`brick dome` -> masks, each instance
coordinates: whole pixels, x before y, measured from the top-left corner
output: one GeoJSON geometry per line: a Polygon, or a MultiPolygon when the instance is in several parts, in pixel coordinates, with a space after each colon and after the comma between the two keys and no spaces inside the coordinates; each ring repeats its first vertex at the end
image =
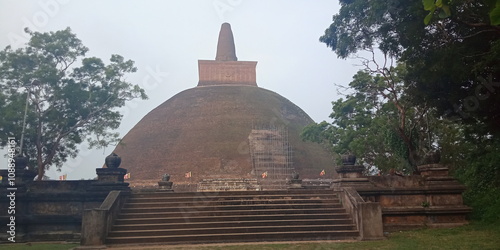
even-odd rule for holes
{"type": "Polygon", "coordinates": [[[314,121],[297,106],[277,93],[258,87],[255,81],[255,67],[257,62],[241,62],[236,59],[232,34],[229,24],[223,24],[220,32],[216,61],[199,60],[200,80],[197,87],[180,92],[151,111],[124,136],[121,144],[116,147],[115,151],[122,159],[121,167],[127,169],[131,174],[129,181],[132,186],[143,186],[155,185],[165,173],[170,174],[173,182],[177,184],[195,184],[203,179],[218,178],[257,178],[262,174],[255,170],[255,145],[252,141],[257,131],[267,131],[274,128],[282,128],[280,138],[286,140],[292,154],[288,155],[290,166],[304,178],[318,178],[321,170],[326,169],[327,175],[331,177],[333,163],[331,154],[319,144],[302,141],[299,136],[304,126],[314,121]],[[190,173],[190,177],[185,177],[186,173],[190,173]]]}
{"type": "Polygon", "coordinates": [[[302,141],[299,136],[302,128],[313,121],[307,114],[290,101],[274,92],[259,87],[243,86],[208,86],[189,89],[179,93],[148,113],[123,139],[123,143],[114,150],[122,159],[121,167],[127,169],[131,174],[130,183],[155,183],[167,172],[174,183],[188,182],[195,183],[206,178],[254,178],[248,140],[249,135],[256,126],[268,126],[285,127],[288,131],[288,139],[293,151],[292,159],[295,170],[304,178],[318,178],[321,170],[332,167],[331,155],[319,144],[302,141]],[[185,172],[192,172],[192,178],[185,178],[185,172]]]}

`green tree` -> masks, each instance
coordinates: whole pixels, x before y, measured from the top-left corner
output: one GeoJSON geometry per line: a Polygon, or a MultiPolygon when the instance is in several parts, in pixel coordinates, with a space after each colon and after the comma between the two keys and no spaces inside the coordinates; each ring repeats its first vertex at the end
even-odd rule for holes
{"type": "Polygon", "coordinates": [[[396,67],[382,68],[377,67],[360,71],[355,75],[349,86],[352,93],[344,96],[346,97],[333,102],[333,111],[330,116],[333,120],[332,125],[324,122],[307,126],[301,135],[303,139],[319,142],[325,142],[331,146],[334,152],[341,154],[347,152],[351,152],[361,157],[363,162],[383,170],[394,169],[404,170],[411,173],[415,171],[417,166],[423,163],[426,158],[437,150],[437,139],[435,134],[431,129],[429,121],[436,122],[436,120],[431,118],[428,108],[411,105],[405,93],[405,84],[403,78],[406,71],[403,64],[396,67]]]}
{"type": "MultiPolygon", "coordinates": [[[[424,23],[429,24],[433,18],[438,18],[442,19],[451,16],[451,9],[454,7],[458,7],[454,5],[456,4],[460,5],[463,3],[459,1],[447,0],[422,0],[423,7],[427,11],[429,11],[428,15],[424,19],[424,23]]],[[[500,25],[500,0],[484,0],[481,4],[486,6],[489,10],[490,25],[500,25]]]]}
{"type": "MultiPolygon", "coordinates": [[[[355,0],[340,0],[341,9],[333,18],[333,22],[319,41],[326,43],[339,57],[344,58],[363,50],[372,50],[379,49],[383,55],[393,58],[406,65],[407,70],[406,79],[413,103],[418,106],[423,103],[435,108],[438,115],[450,117],[467,124],[481,124],[477,132],[495,135],[500,134],[500,27],[490,21],[491,4],[489,0],[480,1],[458,0],[449,5],[451,15],[446,18],[432,18],[426,26],[423,20],[430,12],[423,7],[423,1],[375,0],[371,1],[355,0]]],[[[435,8],[435,12],[442,11],[435,8]]]]}
{"type": "Polygon", "coordinates": [[[118,141],[118,134],[112,131],[118,128],[122,115],[116,110],[124,105],[126,101],[136,98],[147,99],[144,89],[127,82],[125,75],[137,71],[132,60],[126,60],[120,55],[112,55],[107,65],[97,57],[84,57],[88,50],[68,27],[67,29],[54,32],[42,33],[25,30],[31,37],[26,46],[15,50],[8,46],[0,53],[0,113],[0,145],[5,146],[7,136],[14,136],[19,140],[22,132],[25,103],[28,104],[23,151],[30,157],[30,165],[37,167],[39,181],[44,176],[45,170],[52,166],[61,167],[64,162],[78,153],[77,145],[87,140],[91,147],[102,147],[118,141]]]}
{"type": "Polygon", "coordinates": [[[441,163],[451,166],[452,173],[463,183],[468,187],[463,196],[465,203],[473,207],[472,218],[490,223],[500,223],[500,197],[497,192],[500,192],[500,167],[497,162],[500,162],[500,140],[487,135],[483,136],[470,132],[475,130],[474,126],[464,125],[448,120],[444,120],[437,128],[441,136],[441,142],[443,154],[441,163]]]}
{"type": "MultiPolygon", "coordinates": [[[[438,145],[441,150],[441,162],[449,165],[456,176],[469,187],[463,198],[474,208],[477,218],[498,220],[500,199],[498,195],[500,170],[498,166],[500,138],[500,1],[496,0],[411,1],[381,0],[364,1],[360,0],[340,0],[341,8],[338,14],[334,15],[333,22],[320,39],[342,59],[366,50],[371,51],[379,49],[383,57],[394,59],[401,65],[405,65],[405,74],[401,76],[403,87],[400,93],[404,98],[407,107],[428,107],[427,113],[416,128],[423,132],[428,127],[426,143],[431,146],[438,145]]],[[[371,118],[374,122],[385,113],[377,113],[371,118]]],[[[419,117],[410,111],[406,117],[419,117]]],[[[309,131],[322,131],[320,126],[309,131]]],[[[417,141],[422,141],[423,136],[416,136],[417,141]]],[[[386,124],[380,124],[380,129],[386,124]]]]}

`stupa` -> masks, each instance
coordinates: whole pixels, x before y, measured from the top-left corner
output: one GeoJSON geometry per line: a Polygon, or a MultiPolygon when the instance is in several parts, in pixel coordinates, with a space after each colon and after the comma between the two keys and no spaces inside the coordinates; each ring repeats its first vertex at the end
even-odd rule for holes
{"type": "Polygon", "coordinates": [[[113,151],[122,158],[121,167],[128,169],[131,186],[152,186],[157,184],[164,174],[169,174],[175,185],[195,185],[205,179],[226,179],[233,178],[261,180],[266,179],[288,179],[294,171],[302,178],[319,178],[323,169],[331,179],[333,172],[333,162],[331,154],[319,144],[302,141],[299,136],[302,129],[313,121],[304,111],[290,101],[274,92],[258,87],[256,80],[256,61],[237,61],[233,36],[230,24],[223,23],[220,31],[215,60],[199,60],[199,81],[196,87],[185,90],[172,97],[151,111],[125,135],[120,145],[113,151]]]}

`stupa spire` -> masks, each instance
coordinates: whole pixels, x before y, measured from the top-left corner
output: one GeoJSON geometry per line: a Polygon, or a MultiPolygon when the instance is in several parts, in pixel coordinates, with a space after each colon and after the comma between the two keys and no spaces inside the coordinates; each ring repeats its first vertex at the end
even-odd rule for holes
{"type": "Polygon", "coordinates": [[[216,57],[215,61],[237,61],[237,57],[236,57],[234,40],[233,35],[230,24],[228,23],[223,23],[220,31],[218,40],[216,57]]]}
{"type": "Polygon", "coordinates": [[[237,61],[233,36],[230,24],[228,23],[223,23],[219,34],[219,38],[217,46],[217,52],[215,60],[198,60],[199,76],[198,86],[234,85],[257,86],[256,79],[256,66],[257,62],[253,61],[237,61]]]}

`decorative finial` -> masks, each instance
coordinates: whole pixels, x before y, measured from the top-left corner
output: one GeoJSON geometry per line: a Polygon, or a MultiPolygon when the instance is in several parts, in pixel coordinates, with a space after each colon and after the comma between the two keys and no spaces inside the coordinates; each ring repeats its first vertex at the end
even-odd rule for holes
{"type": "Polygon", "coordinates": [[[107,168],[114,169],[118,168],[121,163],[121,157],[120,157],[116,154],[113,151],[110,155],[105,158],[105,166],[106,164],[107,168]]]}
{"type": "Polygon", "coordinates": [[[230,24],[228,23],[223,23],[219,34],[218,43],[217,48],[216,61],[237,61],[237,58],[235,52],[235,47],[234,40],[230,24]]]}

